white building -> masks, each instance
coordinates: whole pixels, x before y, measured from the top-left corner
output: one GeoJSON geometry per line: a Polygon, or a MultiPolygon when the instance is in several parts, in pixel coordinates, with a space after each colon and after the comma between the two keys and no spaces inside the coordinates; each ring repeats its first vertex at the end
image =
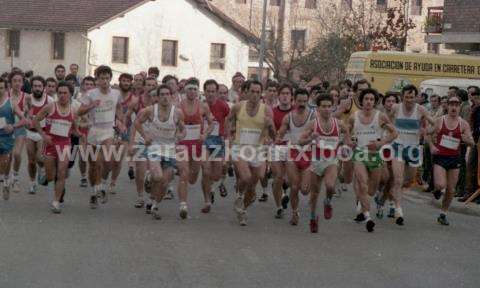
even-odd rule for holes
{"type": "Polygon", "coordinates": [[[151,66],[158,66],[162,75],[173,74],[179,78],[196,77],[203,81],[211,77],[223,83],[230,83],[232,75],[239,71],[246,75],[250,65],[248,58],[249,43],[256,38],[249,32],[205,0],[114,0],[74,1],[64,0],[54,1],[55,9],[47,9],[52,1],[46,0],[16,0],[11,5],[3,6],[0,12],[0,47],[5,47],[4,52],[0,54],[0,72],[8,71],[12,65],[45,76],[53,76],[54,67],[59,64],[67,66],[73,62],[80,65],[80,74],[91,74],[95,67],[103,64],[111,66],[117,76],[123,72],[134,73],[147,70],[151,66]]]}

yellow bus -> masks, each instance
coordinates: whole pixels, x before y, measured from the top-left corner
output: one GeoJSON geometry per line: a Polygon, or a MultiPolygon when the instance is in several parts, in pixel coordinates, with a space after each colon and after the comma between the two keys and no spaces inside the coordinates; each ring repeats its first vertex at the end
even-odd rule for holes
{"type": "Polygon", "coordinates": [[[366,51],[362,52],[356,52],[351,55],[346,72],[346,77],[353,82],[358,80],[365,79],[369,81],[375,89],[382,93],[389,91],[399,91],[405,86],[409,84],[413,84],[419,87],[422,82],[429,79],[442,78],[451,78],[480,79],[480,57],[461,55],[448,55],[426,54],[399,52],[383,51],[366,51]]]}

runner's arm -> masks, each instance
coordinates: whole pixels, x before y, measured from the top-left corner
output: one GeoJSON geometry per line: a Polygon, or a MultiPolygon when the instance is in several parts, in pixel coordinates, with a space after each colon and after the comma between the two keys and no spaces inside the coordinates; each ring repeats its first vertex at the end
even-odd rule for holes
{"type": "Polygon", "coordinates": [[[270,138],[271,139],[275,139],[276,137],[276,131],[275,126],[273,120],[273,114],[271,109],[268,108],[270,107],[266,107],[265,114],[265,120],[266,118],[265,125],[266,130],[267,128],[268,135],[270,138]]]}
{"type": "Polygon", "coordinates": [[[205,138],[209,135],[210,135],[213,130],[213,117],[211,112],[208,106],[204,102],[202,106],[204,112],[204,116],[207,121],[208,126],[204,132],[204,138],[205,138]]]}
{"type": "Polygon", "coordinates": [[[117,128],[119,125],[121,129],[119,130],[123,131],[126,130],[125,119],[124,115],[123,108],[120,101],[118,101],[116,107],[116,118],[115,120],[117,128]]]}
{"type": "Polygon", "coordinates": [[[152,107],[148,107],[144,109],[139,113],[137,118],[136,118],[134,123],[135,131],[139,133],[141,137],[145,139],[145,132],[143,128],[143,123],[145,123],[150,116],[152,107]]]}
{"type": "Polygon", "coordinates": [[[88,101],[88,104],[82,103],[82,104],[79,108],[77,112],[78,115],[81,116],[85,115],[86,114],[91,110],[96,107],[96,103],[95,102],[90,100],[89,98],[85,98],[86,101],[88,101]]]}
{"type": "Polygon", "coordinates": [[[425,108],[426,107],[420,106],[419,105],[419,110],[423,119],[427,120],[430,125],[435,125],[435,120],[425,108]]]}
{"type": "Polygon", "coordinates": [[[14,129],[24,126],[27,124],[27,120],[22,112],[16,103],[11,102],[14,114],[18,116],[17,117],[21,120],[12,125],[14,129]]]}
{"type": "Polygon", "coordinates": [[[462,141],[466,143],[466,144],[470,146],[474,146],[475,144],[472,134],[470,126],[467,121],[466,121],[463,119],[461,119],[463,125],[461,127],[463,128],[461,132],[462,132],[461,137],[462,137],[462,141]]]}
{"type": "Polygon", "coordinates": [[[391,142],[398,137],[398,133],[395,128],[390,121],[389,117],[386,114],[382,113],[380,115],[380,126],[388,132],[388,135],[381,139],[379,145],[381,147],[391,142]]]}
{"type": "Polygon", "coordinates": [[[354,123],[355,119],[353,115],[346,121],[348,122],[344,123],[344,143],[349,146],[353,147],[354,145],[351,138],[353,136],[351,136],[354,125],[354,123]]]}
{"type": "Polygon", "coordinates": [[[275,142],[277,142],[278,143],[282,141],[289,128],[289,119],[290,119],[288,115],[284,117],[282,121],[281,126],[277,133],[277,138],[276,136],[275,142]]]}
{"type": "Polygon", "coordinates": [[[235,136],[236,122],[236,113],[238,112],[240,104],[234,104],[231,109],[229,114],[226,119],[225,123],[225,127],[226,135],[227,139],[231,138],[234,134],[235,136]]]}
{"type": "Polygon", "coordinates": [[[308,122],[305,128],[300,137],[299,142],[298,140],[299,145],[307,145],[309,144],[315,139],[314,130],[315,121],[312,121],[308,122]]]}
{"type": "Polygon", "coordinates": [[[175,109],[175,113],[177,129],[176,134],[177,140],[179,141],[185,138],[186,136],[186,132],[184,120],[184,116],[181,110],[179,109],[175,109]]]}
{"type": "Polygon", "coordinates": [[[54,106],[53,105],[55,104],[52,103],[50,104],[48,104],[41,109],[34,118],[33,121],[33,125],[36,130],[42,137],[44,140],[47,136],[46,133],[45,133],[40,124],[40,122],[44,120],[51,112],[54,106]]]}

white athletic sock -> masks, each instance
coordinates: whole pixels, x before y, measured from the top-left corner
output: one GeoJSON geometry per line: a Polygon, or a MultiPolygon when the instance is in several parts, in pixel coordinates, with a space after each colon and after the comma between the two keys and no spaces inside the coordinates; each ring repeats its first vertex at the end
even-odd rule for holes
{"type": "Polygon", "coordinates": [[[366,219],[366,221],[367,221],[371,220],[370,215],[370,214],[368,211],[363,213],[366,219]]]}
{"type": "Polygon", "coordinates": [[[3,182],[5,187],[7,187],[9,183],[9,175],[7,174],[2,176],[3,177],[2,182],[3,182]]]}
{"type": "Polygon", "coordinates": [[[100,190],[106,190],[107,186],[107,181],[109,180],[103,179],[102,178],[101,183],[100,190]]]}
{"type": "Polygon", "coordinates": [[[54,183],[55,185],[54,181],[50,181],[49,183],[48,181],[47,188],[48,202],[51,203],[53,202],[54,196],[54,183]]]}
{"type": "Polygon", "coordinates": [[[401,207],[396,207],[395,210],[395,217],[403,217],[403,211],[401,207]]]}
{"type": "Polygon", "coordinates": [[[18,172],[17,171],[13,171],[12,175],[12,179],[15,181],[18,181],[18,172]]]}
{"type": "Polygon", "coordinates": [[[34,180],[30,180],[31,184],[31,187],[36,187],[36,181],[34,180]]]}

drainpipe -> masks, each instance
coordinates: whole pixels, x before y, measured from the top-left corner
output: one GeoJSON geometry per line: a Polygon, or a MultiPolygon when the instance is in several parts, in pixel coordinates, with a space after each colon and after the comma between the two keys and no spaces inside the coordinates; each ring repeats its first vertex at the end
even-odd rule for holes
{"type": "MultiPolygon", "coordinates": [[[[87,34],[81,34],[81,35],[87,42],[88,43],[87,48],[87,63],[89,66],[89,70],[94,66],[99,66],[92,63],[91,62],[91,58],[90,60],[91,52],[92,40],[88,38],[87,34]]],[[[85,73],[87,75],[91,74],[89,72],[88,74],[86,70],[85,73]]]]}

